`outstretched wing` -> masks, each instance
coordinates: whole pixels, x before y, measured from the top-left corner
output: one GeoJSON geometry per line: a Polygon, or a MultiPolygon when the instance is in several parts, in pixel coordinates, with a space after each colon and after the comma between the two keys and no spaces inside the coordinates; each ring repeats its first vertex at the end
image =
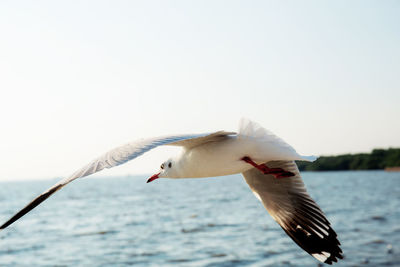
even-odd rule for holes
{"type": "Polygon", "coordinates": [[[339,247],[340,243],[337,238],[335,231],[331,228],[330,224],[321,210],[308,194],[303,183],[295,161],[272,161],[265,164],[270,168],[281,168],[296,174],[292,177],[278,179],[270,174],[266,175],[254,168],[243,173],[244,178],[257,198],[262,202],[264,206],[273,218],[296,243],[307,252],[320,261],[329,264],[343,258],[342,251],[339,247]]]}
{"type": "Polygon", "coordinates": [[[94,160],[65,179],[62,180],[47,190],[37,197],[21,210],[12,217],[0,227],[0,231],[5,228],[23,216],[41,203],[54,193],[75,179],[84,177],[100,171],[106,168],[111,168],[127,162],[135,158],[156,147],[163,145],[178,145],[186,147],[190,147],[204,143],[219,140],[233,133],[228,133],[220,130],[219,132],[199,134],[180,135],[166,136],[148,139],[144,139],[126,144],[113,149],[98,158],[94,160]]]}

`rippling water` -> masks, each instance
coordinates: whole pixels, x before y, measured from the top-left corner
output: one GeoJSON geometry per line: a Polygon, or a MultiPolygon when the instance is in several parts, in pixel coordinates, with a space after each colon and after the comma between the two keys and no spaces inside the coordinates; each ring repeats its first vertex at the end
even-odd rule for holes
{"type": "MultiPolygon", "coordinates": [[[[147,177],[117,177],[108,179],[90,178],[75,181],[57,193],[19,221],[0,233],[0,266],[120,266],[127,265],[148,266],[317,266],[318,262],[297,246],[272,219],[252,194],[240,175],[216,178],[177,180],[158,180],[150,184],[145,183],[147,177]]],[[[322,208],[338,234],[346,258],[335,266],[400,266],[400,173],[387,173],[380,171],[360,171],[356,172],[334,172],[302,173],[310,194],[322,208]]],[[[34,197],[52,185],[55,181],[33,181],[27,182],[0,182],[0,222],[5,221],[34,197]]]]}

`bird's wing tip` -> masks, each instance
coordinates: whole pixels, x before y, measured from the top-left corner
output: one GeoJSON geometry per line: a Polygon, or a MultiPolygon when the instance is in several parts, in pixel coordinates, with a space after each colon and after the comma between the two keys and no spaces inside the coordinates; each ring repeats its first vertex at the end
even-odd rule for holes
{"type": "Polygon", "coordinates": [[[341,253],[333,254],[330,253],[325,251],[323,251],[319,253],[312,253],[311,255],[319,261],[323,263],[325,263],[331,265],[334,263],[332,262],[337,262],[339,258],[340,259],[343,259],[343,255],[341,253]]]}
{"type": "Polygon", "coordinates": [[[13,216],[10,219],[0,226],[0,230],[4,229],[22,217],[45,200],[54,193],[64,186],[64,184],[62,184],[58,183],[43,193],[38,196],[22,209],[13,216]]]}

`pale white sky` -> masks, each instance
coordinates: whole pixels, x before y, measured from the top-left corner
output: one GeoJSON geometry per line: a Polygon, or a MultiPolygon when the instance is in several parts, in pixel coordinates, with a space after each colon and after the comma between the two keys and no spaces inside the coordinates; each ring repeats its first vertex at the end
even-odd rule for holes
{"type": "MultiPolygon", "coordinates": [[[[116,146],[139,138],[174,133],[192,133],[219,130],[236,130],[239,119],[243,116],[253,119],[283,138],[300,153],[319,155],[361,152],[367,152],[374,148],[400,147],[400,1],[99,1],[0,1],[0,180],[48,178],[66,176],[102,153],[116,146]]],[[[160,148],[126,165],[106,171],[98,175],[154,173],[171,149],[160,148]]]]}

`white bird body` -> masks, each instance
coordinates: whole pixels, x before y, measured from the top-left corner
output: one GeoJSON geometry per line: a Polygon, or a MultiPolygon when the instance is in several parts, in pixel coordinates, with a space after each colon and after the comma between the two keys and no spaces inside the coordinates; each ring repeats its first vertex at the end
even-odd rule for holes
{"type": "Polygon", "coordinates": [[[286,149],[282,148],[281,144],[272,142],[256,136],[240,136],[240,130],[237,136],[229,136],[223,140],[214,142],[212,141],[190,148],[184,149],[178,157],[172,159],[172,164],[176,172],[170,172],[166,178],[196,178],[222,176],[245,172],[253,167],[242,160],[243,157],[248,156],[256,162],[260,164],[274,160],[309,160],[309,158],[300,156],[295,150],[286,149]],[[275,153],[279,151],[282,153],[275,153]]]}
{"type": "Polygon", "coordinates": [[[129,143],[113,149],[99,157],[56,184],[37,197],[3,224],[0,226],[0,230],[6,228],[70,182],[100,171],[106,168],[111,168],[125,163],[156,147],[163,145],[173,145],[182,147],[182,153],[175,157],[171,158],[162,164],[160,172],[152,176],[147,182],[160,178],[193,178],[222,176],[238,173],[242,173],[245,180],[254,194],[261,202],[273,218],[294,241],[307,252],[320,261],[330,264],[342,258],[342,253],[337,236],[330,224],[321,210],[308,194],[302,181],[295,160],[313,161],[317,158],[310,156],[301,156],[288,144],[259,125],[249,120],[243,119],[240,123],[238,133],[220,131],[211,133],[197,134],[175,135],[145,139],[129,143]]]}
{"type": "Polygon", "coordinates": [[[168,178],[192,178],[211,177],[228,175],[242,172],[253,167],[240,160],[247,152],[242,150],[246,141],[233,136],[221,141],[215,143],[213,142],[206,143],[192,148],[184,149],[180,155],[173,160],[177,167],[177,172],[176,170],[177,177],[173,177],[175,173],[168,175],[168,178]]]}

